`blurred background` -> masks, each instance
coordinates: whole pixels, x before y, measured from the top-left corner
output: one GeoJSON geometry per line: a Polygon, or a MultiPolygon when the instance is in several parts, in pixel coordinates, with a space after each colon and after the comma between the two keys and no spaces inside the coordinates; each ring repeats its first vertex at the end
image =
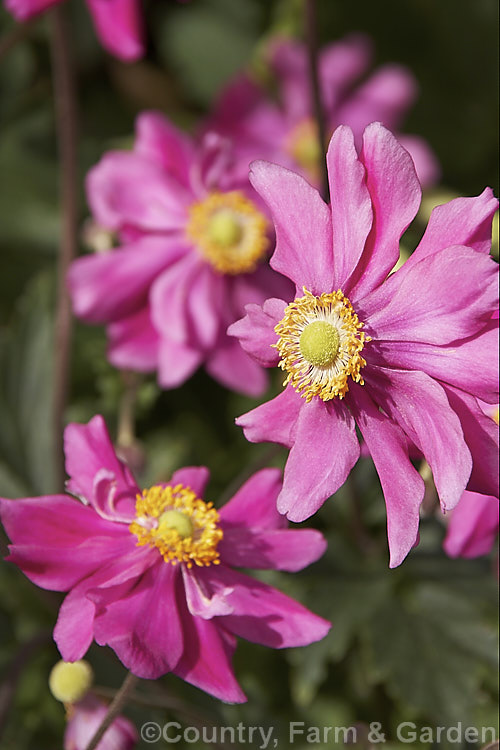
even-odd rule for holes
{"type": "MultiPolygon", "coordinates": [[[[300,575],[267,574],[263,577],[335,624],[326,640],[309,648],[282,653],[240,642],[234,668],[250,700],[243,706],[226,706],[171,676],[143,688],[161,696],[165,708],[131,705],[126,712],[139,727],[145,721],[273,726],[286,748],[289,720],[317,726],[360,726],[358,747],[370,748],[363,729],[376,720],[392,738],[398,722],[409,721],[419,726],[495,726],[498,735],[496,657],[497,560],[449,560],[441,550],[445,523],[433,512],[432,487],[422,523],[420,545],[398,569],[389,572],[383,497],[371,461],[361,460],[351,480],[313,519],[329,539],[329,550],[322,560],[300,575]]],[[[53,327],[56,262],[60,222],[59,182],[47,18],[40,18],[2,58],[0,68],[0,496],[17,498],[55,491],[54,436],[51,428],[53,327]]],[[[144,3],[148,41],[148,56],[138,63],[124,64],[106,54],[98,44],[84,2],[72,0],[67,4],[78,80],[80,212],[83,246],[86,211],[83,176],[107,149],[131,145],[135,115],[144,108],[160,109],[182,128],[193,130],[226,82],[245,65],[261,71],[263,45],[276,32],[302,37],[302,0],[148,0],[144,3]]],[[[318,0],[320,41],[325,44],[356,30],[369,34],[374,41],[375,65],[393,61],[408,66],[419,82],[420,96],[401,129],[425,137],[441,162],[442,180],[425,199],[421,218],[404,240],[410,250],[416,245],[430,206],[458,195],[476,195],[489,185],[498,193],[498,8],[495,0],[384,0],[380,3],[318,0]]],[[[167,477],[178,466],[201,463],[211,468],[210,499],[214,500],[263,464],[283,465],[285,455],[245,441],[233,418],[255,406],[256,401],[228,392],[200,371],[178,391],[160,392],[153,377],[124,377],[105,361],[105,331],[77,323],[73,342],[71,392],[66,421],[86,421],[97,412],[103,414],[115,435],[125,396],[132,388],[136,398],[136,434],[125,449],[144,486],[167,477]]],[[[65,710],[47,691],[47,675],[59,655],[50,638],[61,596],[34,588],[17,569],[2,561],[0,569],[0,747],[6,750],[50,750],[61,747],[65,710]]],[[[125,673],[112,652],[94,646],[88,654],[104,692],[119,685],[125,673]]],[[[15,22],[0,8],[0,40],[13,33],[15,22]]],[[[442,741],[433,747],[480,747],[479,743],[448,745],[442,741]]],[[[278,392],[281,378],[276,374],[268,395],[278,392]]],[[[307,748],[298,738],[293,747],[307,748]]]]}

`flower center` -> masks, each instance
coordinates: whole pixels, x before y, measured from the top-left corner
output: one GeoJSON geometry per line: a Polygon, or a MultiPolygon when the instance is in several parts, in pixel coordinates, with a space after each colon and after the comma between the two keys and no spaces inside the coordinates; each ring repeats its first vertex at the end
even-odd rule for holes
{"type": "Polygon", "coordinates": [[[188,237],[195,243],[202,256],[219,272],[232,275],[252,272],[268,250],[267,221],[254,204],[239,191],[232,191],[226,193],[214,192],[203,201],[193,204],[190,208],[190,215],[187,230],[188,237]]]}
{"type": "Polygon", "coordinates": [[[341,291],[314,296],[303,287],[304,296],[296,299],[286,307],[284,317],[274,328],[280,339],[275,345],[281,356],[279,366],[288,373],[284,385],[291,383],[295,390],[309,402],[316,395],[326,402],[336,397],[343,398],[349,389],[349,376],[355,382],[364,385],[360,372],[366,361],[359,354],[370,339],[360,330],[363,326],[348,300],[341,291]]]}
{"type": "Polygon", "coordinates": [[[286,147],[288,152],[298,164],[301,167],[315,180],[319,178],[320,170],[320,164],[322,155],[317,124],[310,118],[306,118],[297,124],[288,135],[287,143],[286,147]]]}
{"type": "Polygon", "coordinates": [[[165,561],[174,565],[181,561],[191,568],[194,564],[198,566],[207,566],[220,563],[217,546],[224,534],[218,525],[219,515],[211,503],[205,503],[189,488],[179,484],[175,486],[153,486],[136,497],[136,518],[129,527],[130,531],[137,536],[139,546],[147,545],[158,548],[165,561]]]}
{"type": "Polygon", "coordinates": [[[301,334],[299,340],[299,348],[305,360],[316,366],[326,366],[333,363],[337,355],[339,349],[340,339],[339,334],[335,326],[325,320],[316,320],[306,325],[301,334]]]}

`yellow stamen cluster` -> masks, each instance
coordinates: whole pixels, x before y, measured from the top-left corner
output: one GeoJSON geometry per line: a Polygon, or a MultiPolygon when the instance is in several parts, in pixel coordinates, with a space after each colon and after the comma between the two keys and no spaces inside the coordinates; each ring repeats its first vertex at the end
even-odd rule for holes
{"type": "Polygon", "coordinates": [[[180,484],[175,486],[154,486],[143,491],[136,499],[136,520],[132,522],[129,528],[131,532],[137,536],[139,546],[149,545],[158,549],[166,562],[175,565],[179,562],[185,563],[190,569],[194,564],[201,567],[220,563],[217,546],[224,534],[219,527],[219,515],[211,503],[205,503],[189,488],[180,484]]]}
{"type": "Polygon", "coordinates": [[[341,400],[349,390],[349,376],[357,383],[364,385],[360,372],[366,362],[360,354],[365,343],[371,339],[359,330],[363,327],[349,301],[340,290],[315,296],[303,287],[304,296],[296,299],[286,307],[284,317],[274,328],[280,339],[275,345],[281,356],[279,366],[288,373],[283,385],[291,383],[295,390],[309,402],[317,395],[325,402],[339,396],[341,400]]]}
{"type": "Polygon", "coordinates": [[[189,239],[195,243],[200,253],[218,272],[233,275],[252,272],[268,250],[269,243],[267,235],[268,222],[252,202],[239,191],[231,191],[226,193],[216,192],[209,195],[206,199],[191,206],[187,232],[189,239]]]}
{"type": "Polygon", "coordinates": [[[323,155],[320,142],[317,124],[310,118],[306,118],[298,123],[289,134],[287,139],[286,148],[288,152],[297,163],[301,167],[305,170],[314,181],[319,180],[321,159],[323,155]]]}

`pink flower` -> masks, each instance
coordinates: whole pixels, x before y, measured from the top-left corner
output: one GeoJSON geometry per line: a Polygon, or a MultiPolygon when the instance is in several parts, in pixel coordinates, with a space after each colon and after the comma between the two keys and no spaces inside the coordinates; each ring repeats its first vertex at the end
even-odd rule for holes
{"type": "MultiPolygon", "coordinates": [[[[206,127],[232,138],[244,159],[264,158],[287,167],[301,174],[317,187],[319,183],[321,151],[315,124],[306,48],[301,42],[279,37],[270,46],[269,63],[277,81],[280,100],[278,104],[246,74],[240,75],[224,91],[206,127]]],[[[417,83],[407,68],[393,64],[381,66],[368,76],[373,57],[371,39],[358,33],[325,47],[319,56],[319,76],[327,128],[329,136],[340,123],[350,126],[354,133],[356,145],[360,146],[364,128],[373,121],[380,121],[391,130],[399,129],[404,116],[417,97],[417,83]]],[[[397,137],[412,156],[422,185],[430,185],[438,180],[440,171],[437,159],[424,139],[417,136],[401,134],[397,137]]]]}
{"type": "Polygon", "coordinates": [[[375,122],[365,130],[361,155],[356,152],[352,130],[341,125],[332,136],[327,156],[332,201],[329,207],[303,178],[279,166],[257,161],[252,167],[251,181],[271,207],[278,241],[270,265],[296,282],[296,300],[268,299],[263,306],[249,305],[246,316],[228,331],[239,338],[242,346],[265,366],[280,365],[287,375],[285,392],[237,420],[250,442],[273,441],[290,448],[277,510],[298,522],[310,516],[344,483],[360,452],[356,431],[358,427],[377,468],[386,502],[391,566],[399,565],[416,541],[424,483],[408,457],[409,444],[415,444],[430,465],[443,509],[455,507],[469,482],[470,490],[493,495],[498,494],[498,435],[492,420],[483,413],[476,399],[498,403],[498,321],[490,318],[497,304],[498,267],[489,256],[492,217],[498,203],[488,188],[478,198],[460,198],[435,209],[418,248],[397,272],[388,276],[399,258],[399,239],[417,212],[421,193],[411,158],[385,127],[375,122]]]}
{"type": "MultiPolygon", "coordinates": [[[[466,490],[459,503],[451,514],[443,546],[447,554],[451,557],[459,557],[471,558],[488,554],[493,546],[499,530],[499,502],[497,485],[496,496],[466,490]]],[[[483,402],[479,404],[482,410],[490,420],[490,432],[498,431],[498,407],[483,402]]],[[[471,487],[481,487],[485,484],[471,476],[471,487]]],[[[498,477],[498,454],[496,460],[496,477],[498,477]]],[[[486,462],[483,460],[483,472],[486,468],[486,462]]],[[[498,320],[497,312],[493,317],[498,320]]]]}
{"type": "Polygon", "coordinates": [[[205,467],[180,469],[169,482],[140,492],[128,468],[117,459],[101,416],[94,417],[87,425],[70,424],[65,431],[66,468],[70,478],[66,486],[71,494],[0,502],[0,516],[12,541],[10,559],[36,584],[46,589],[69,592],[61,607],[53,636],[65,661],[80,660],[93,641],[112,648],[126,667],[138,676],[153,679],[171,671],[188,682],[227,702],[241,702],[246,699],[233,674],[231,663],[237,636],[275,648],[305,645],[325,637],[329,624],[274,588],[235,570],[233,566],[298,571],[316,560],[326,548],[322,534],[311,529],[289,530],[274,505],[281,486],[279,470],[266,468],[252,476],[219,512],[201,499],[209,477],[205,467]]]}
{"type": "Polygon", "coordinates": [[[248,180],[248,169],[244,177],[237,176],[228,142],[211,134],[198,146],[157,113],[144,113],[137,119],[137,138],[132,152],[110,152],[90,171],[87,182],[89,200],[96,222],[118,233],[120,247],[106,253],[78,259],[70,269],[69,282],[75,314],[89,323],[108,323],[109,359],[115,366],[140,371],[158,370],[159,383],[165,388],[178,387],[203,363],[211,376],[230,388],[251,395],[260,395],[267,385],[267,374],[225,333],[228,326],[243,315],[245,303],[261,303],[271,294],[279,293],[285,280],[263,263],[270,248],[271,227],[248,180]]]}
{"type": "Polygon", "coordinates": [[[451,557],[457,557],[472,558],[488,554],[494,545],[499,529],[499,502],[498,497],[483,495],[473,492],[465,491],[459,503],[452,512],[443,546],[447,554],[451,557]]]}
{"type": "MultiPolygon", "coordinates": [[[[98,36],[104,48],[109,52],[119,58],[128,61],[136,60],[144,55],[143,27],[141,13],[141,0],[86,0],[98,36]]],[[[25,21],[57,4],[63,0],[5,0],[5,5],[18,21],[25,21]]]]}
{"type": "MultiPolygon", "coordinates": [[[[68,721],[64,737],[64,750],[85,750],[106,716],[108,708],[104,703],[92,694],[88,694],[84,699],[70,706],[68,712],[68,721]]],[[[136,746],[139,739],[137,732],[133,724],[123,716],[118,716],[113,722],[98,745],[96,750],[131,750],[136,746]]]]}

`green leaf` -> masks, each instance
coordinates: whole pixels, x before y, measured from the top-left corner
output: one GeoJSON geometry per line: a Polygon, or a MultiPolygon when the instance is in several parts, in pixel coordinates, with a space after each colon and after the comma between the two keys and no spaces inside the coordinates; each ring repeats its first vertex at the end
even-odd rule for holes
{"type": "Polygon", "coordinates": [[[368,678],[374,683],[384,682],[393,699],[440,723],[464,721],[471,716],[472,707],[476,703],[483,672],[486,667],[496,662],[495,632],[480,621],[481,613],[470,609],[470,600],[438,584],[423,583],[408,596],[386,602],[366,624],[365,642],[368,665],[368,678]]]}
{"type": "Polygon", "coordinates": [[[0,493],[5,495],[16,494],[44,494],[54,491],[55,479],[53,459],[52,400],[53,387],[52,383],[53,317],[51,302],[51,285],[49,276],[42,275],[32,282],[20,300],[11,328],[0,337],[0,493]]]}

